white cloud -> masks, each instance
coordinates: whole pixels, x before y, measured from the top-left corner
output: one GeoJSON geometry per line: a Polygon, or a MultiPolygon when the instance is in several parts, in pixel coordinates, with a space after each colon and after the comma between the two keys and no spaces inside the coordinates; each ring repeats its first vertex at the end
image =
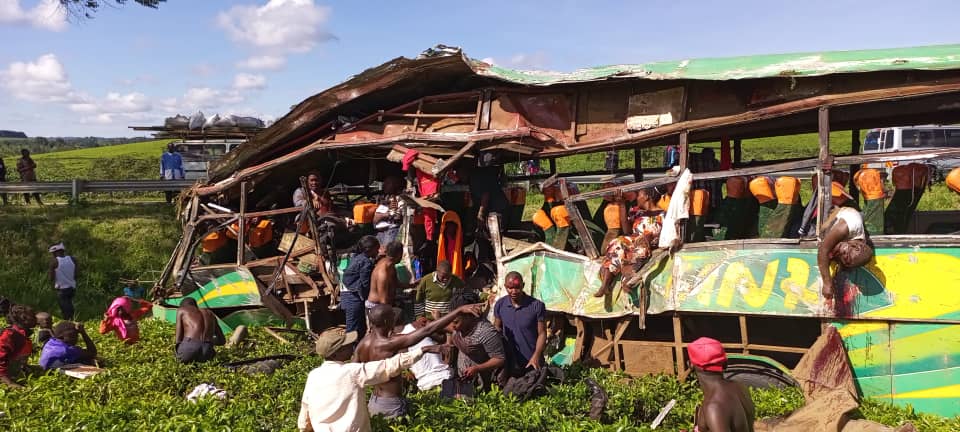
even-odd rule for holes
{"type": "Polygon", "coordinates": [[[187,90],[180,102],[180,106],[189,112],[201,109],[210,109],[242,102],[244,98],[240,92],[235,90],[220,90],[207,87],[195,87],[187,90]]]}
{"type": "Polygon", "coordinates": [[[0,24],[25,24],[38,28],[53,31],[61,31],[66,29],[68,24],[67,21],[66,10],[60,5],[58,0],[41,0],[40,3],[31,9],[26,10],[21,7],[19,0],[0,0],[0,24]]]}
{"type": "Polygon", "coordinates": [[[335,39],[325,28],[331,12],[329,7],[316,5],[313,0],[270,0],[262,6],[251,6],[247,5],[235,6],[217,15],[217,23],[236,44],[257,54],[237,64],[241,68],[261,70],[274,70],[282,68],[286,62],[286,56],[293,53],[307,53],[319,43],[335,39]]]}
{"type": "Polygon", "coordinates": [[[73,90],[67,74],[66,70],[54,54],[46,54],[30,62],[13,62],[0,75],[3,85],[15,98],[35,102],[74,102],[81,98],[73,90]]]}
{"type": "Polygon", "coordinates": [[[194,64],[190,69],[193,74],[203,77],[212,76],[216,71],[216,67],[212,65],[206,63],[194,64]]]}
{"type": "Polygon", "coordinates": [[[259,56],[253,56],[237,63],[238,67],[246,69],[261,70],[277,70],[283,68],[286,63],[286,58],[282,56],[270,55],[263,55],[259,56]]]}
{"type": "Polygon", "coordinates": [[[486,57],[481,59],[481,61],[492,65],[502,66],[519,69],[546,69],[549,63],[549,58],[545,52],[535,52],[533,53],[519,53],[515,54],[505,61],[501,62],[492,57],[486,57]]]}
{"type": "Polygon", "coordinates": [[[235,76],[233,87],[238,90],[260,90],[266,87],[266,80],[265,76],[257,74],[239,73],[235,76]]]}

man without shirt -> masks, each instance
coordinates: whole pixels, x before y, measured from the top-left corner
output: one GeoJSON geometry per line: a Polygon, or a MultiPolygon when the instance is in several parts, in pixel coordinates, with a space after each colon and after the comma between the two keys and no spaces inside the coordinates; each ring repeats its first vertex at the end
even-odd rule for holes
{"type": "MultiPolygon", "coordinates": [[[[452,313],[429,324],[409,334],[395,335],[395,326],[398,315],[393,308],[387,305],[377,305],[371,309],[368,316],[372,327],[369,333],[359,344],[357,350],[357,359],[361,362],[367,362],[386,359],[416,344],[438,330],[442,329],[452,322],[458,315],[468,315],[480,316],[482,305],[475,304],[460,307],[452,313]]],[[[407,402],[402,393],[402,379],[397,377],[375,386],[367,407],[372,415],[380,414],[389,419],[399,417],[407,414],[407,402]]]]}
{"type": "Polygon", "coordinates": [[[366,306],[368,310],[375,306],[380,304],[385,305],[394,306],[396,302],[396,295],[398,290],[412,287],[415,284],[399,282],[395,265],[399,263],[403,255],[403,244],[397,241],[389,243],[386,247],[386,256],[382,257],[376,264],[371,277],[370,289],[370,293],[366,301],[366,306]]]}
{"type": "Polygon", "coordinates": [[[224,336],[217,322],[216,316],[208,309],[199,309],[195,299],[187,297],[181,303],[176,316],[176,358],[183,363],[203,362],[211,360],[215,354],[214,345],[222,345],[226,342],[224,336]]]}
{"type": "Polygon", "coordinates": [[[742,385],[724,378],[723,373],[727,360],[725,352],[720,342],[710,338],[701,337],[688,345],[687,350],[690,361],[694,368],[704,395],[702,405],[697,409],[694,432],[752,432],[755,415],[755,408],[747,389],[742,385]]]}

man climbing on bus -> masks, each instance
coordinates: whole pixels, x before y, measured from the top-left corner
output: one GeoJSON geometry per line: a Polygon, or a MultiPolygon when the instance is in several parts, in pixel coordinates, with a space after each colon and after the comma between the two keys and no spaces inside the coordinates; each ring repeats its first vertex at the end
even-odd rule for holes
{"type": "MultiPolygon", "coordinates": [[[[868,243],[862,215],[855,208],[838,206],[833,209],[828,216],[820,245],[818,249],[818,265],[821,277],[821,293],[827,299],[832,299],[835,293],[834,280],[830,273],[830,262],[836,260],[844,270],[862,266],[868,263],[873,257],[873,249],[868,243]]],[[[833,189],[841,188],[841,194],[834,194],[834,205],[849,197],[835,181],[833,189]]]]}

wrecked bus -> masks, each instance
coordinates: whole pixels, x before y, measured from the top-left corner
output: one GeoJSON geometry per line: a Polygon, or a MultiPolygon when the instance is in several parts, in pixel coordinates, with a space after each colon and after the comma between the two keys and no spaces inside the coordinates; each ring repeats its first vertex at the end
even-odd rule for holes
{"type": "MultiPolygon", "coordinates": [[[[824,215],[829,208],[829,187],[838,170],[857,171],[861,165],[886,161],[923,162],[956,155],[957,149],[926,150],[876,155],[861,155],[859,130],[910,124],[951,124],[960,119],[960,78],[959,45],[899,49],[778,55],[610,66],[565,73],[509,70],[467,58],[457,49],[439,46],[414,59],[397,58],[300,102],[291,112],[210,167],[210,181],[191,190],[182,209],[184,234],[154,291],[159,299],[155,313],[170,318],[181,296],[196,296],[201,306],[214,308],[225,325],[301,321],[311,329],[333,324],[342,319],[334,308],[344,254],[357,234],[339,223],[360,204],[370,201],[384,175],[405,175],[398,163],[413,150],[425,155],[417,169],[434,177],[491,158],[499,165],[536,160],[543,170],[508,177],[502,186],[544,182],[560,184],[552,208],[565,208],[570,223],[551,231],[514,217],[486,220],[494,257],[478,265],[491,269],[485,283],[496,299],[505,272],[521,271],[530,294],[544,301],[553,315],[554,334],[573,339],[565,357],[635,373],[663,372],[686,376],[685,344],[702,335],[719,338],[732,355],[731,373],[747,383],[791,383],[789,372],[827,325],[840,328],[860,394],[944,415],[958,414],[960,345],[956,299],[948,290],[958,282],[956,213],[924,214],[909,199],[896,205],[887,236],[887,221],[870,218],[877,259],[848,277],[838,304],[828,308],[819,294],[816,228],[802,238],[708,239],[687,243],[648,270],[649,277],[627,297],[618,285],[609,298],[595,298],[603,229],[588,216],[604,195],[675,183],[659,163],[643,165],[642,151],[677,146],[679,173],[691,167],[695,182],[721,181],[728,177],[814,171],[819,199],[813,204],[824,215]],[[328,220],[291,204],[289,198],[307,171],[323,172],[338,210],[328,220]],[[819,141],[802,160],[775,160],[773,151],[751,150],[745,140],[818,131],[819,141]],[[633,167],[561,170],[567,156],[615,151],[634,150],[633,167]],[[575,177],[608,176],[632,177],[631,184],[581,192],[563,186],[575,177]],[[720,143],[720,165],[698,162],[690,148],[707,143],[720,143]],[[227,237],[225,252],[215,263],[201,262],[205,240],[218,245],[220,232],[227,237]],[[850,143],[838,143],[831,131],[852,131],[850,143]]],[[[438,200],[423,196],[408,207],[400,237],[407,246],[403,267],[414,273],[416,207],[460,208],[465,224],[477,219],[468,185],[442,182],[438,200]]],[[[886,212],[884,200],[862,204],[863,211],[886,212]]],[[[519,199],[511,201],[510,213],[525,206],[519,199]]],[[[478,227],[463,228],[465,238],[478,227]]]]}

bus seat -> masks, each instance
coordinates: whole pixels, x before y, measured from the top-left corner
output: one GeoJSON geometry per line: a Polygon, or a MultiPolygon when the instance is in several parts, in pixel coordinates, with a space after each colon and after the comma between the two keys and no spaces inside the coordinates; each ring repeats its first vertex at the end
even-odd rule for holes
{"type": "Polygon", "coordinates": [[[924,164],[912,163],[897,166],[893,170],[892,175],[895,191],[888,205],[884,215],[885,228],[884,232],[888,234],[906,234],[910,220],[914,214],[930,178],[930,169],[924,164]]]}
{"type": "Polygon", "coordinates": [[[866,168],[858,171],[854,176],[854,182],[860,191],[864,201],[862,212],[865,228],[868,233],[878,234],[884,232],[884,214],[885,194],[883,186],[883,181],[879,170],[871,168],[866,168]]]}
{"type": "Polygon", "coordinates": [[[946,177],[945,182],[950,189],[956,192],[960,193],[960,168],[954,168],[946,177]]]}

